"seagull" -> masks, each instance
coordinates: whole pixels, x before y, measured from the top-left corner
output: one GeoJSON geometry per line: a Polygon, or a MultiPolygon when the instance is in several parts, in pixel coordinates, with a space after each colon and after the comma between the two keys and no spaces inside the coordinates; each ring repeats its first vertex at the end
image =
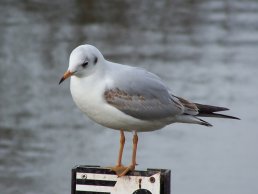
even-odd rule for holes
{"type": "Polygon", "coordinates": [[[157,130],[173,123],[184,123],[197,124],[209,127],[213,125],[198,117],[212,117],[234,119],[239,119],[239,118],[218,113],[217,112],[229,110],[228,108],[201,104],[192,102],[181,97],[174,95],[158,76],[142,68],[119,64],[106,60],[100,51],[96,47],[86,44],[76,47],[70,54],[68,70],[63,75],[59,83],[60,84],[66,79],[70,77],[70,89],[72,97],[75,103],[80,110],[91,119],[102,126],[120,131],[120,145],[117,163],[114,167],[109,167],[120,177],[125,176],[129,171],[133,171],[137,165],[136,158],[138,139],[137,132],[147,132],[157,130]],[[124,131],[133,132],[133,149],[131,162],[129,166],[122,165],[122,158],[125,141],[124,131]]]}

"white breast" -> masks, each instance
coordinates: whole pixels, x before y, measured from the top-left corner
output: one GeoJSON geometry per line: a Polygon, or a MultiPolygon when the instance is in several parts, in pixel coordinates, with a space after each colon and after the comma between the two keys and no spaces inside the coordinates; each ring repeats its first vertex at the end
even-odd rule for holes
{"type": "Polygon", "coordinates": [[[101,113],[103,108],[102,109],[101,104],[103,107],[103,96],[101,93],[102,90],[103,92],[104,86],[101,82],[94,82],[94,78],[93,80],[92,77],[80,78],[73,76],[71,80],[70,88],[73,99],[79,109],[92,119],[95,120],[99,117],[101,113]]]}

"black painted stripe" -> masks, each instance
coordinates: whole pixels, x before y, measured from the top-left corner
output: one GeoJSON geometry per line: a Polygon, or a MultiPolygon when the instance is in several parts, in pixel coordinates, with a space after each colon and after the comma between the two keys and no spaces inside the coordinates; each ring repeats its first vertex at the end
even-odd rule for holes
{"type": "Polygon", "coordinates": [[[86,191],[76,191],[76,193],[74,194],[112,194],[108,192],[100,192],[86,191]]]}
{"type": "Polygon", "coordinates": [[[89,185],[105,186],[111,186],[111,187],[115,186],[115,185],[117,181],[112,181],[104,180],[106,181],[102,180],[97,180],[81,179],[76,179],[76,184],[89,185]]]}

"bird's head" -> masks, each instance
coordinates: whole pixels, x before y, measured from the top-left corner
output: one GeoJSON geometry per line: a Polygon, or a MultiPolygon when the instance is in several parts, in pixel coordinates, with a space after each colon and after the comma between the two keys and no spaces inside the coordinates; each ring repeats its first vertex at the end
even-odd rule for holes
{"type": "Polygon", "coordinates": [[[91,45],[80,45],[73,50],[70,55],[69,64],[68,70],[65,72],[59,83],[60,84],[66,79],[74,75],[75,76],[80,77],[84,77],[93,73],[97,68],[96,68],[100,62],[104,60],[103,56],[97,48],[91,45]]]}

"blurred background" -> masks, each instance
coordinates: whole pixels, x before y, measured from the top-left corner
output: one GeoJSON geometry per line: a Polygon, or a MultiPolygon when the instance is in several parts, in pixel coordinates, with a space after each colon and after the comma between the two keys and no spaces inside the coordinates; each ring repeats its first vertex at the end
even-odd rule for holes
{"type": "MultiPolygon", "coordinates": [[[[258,1],[252,0],[241,1],[233,0],[175,0],[147,1],[127,0],[121,1],[79,0],[75,1],[63,0],[48,1],[32,0],[17,1],[13,0],[1,0],[0,5],[0,191],[4,194],[70,194],[70,182],[71,168],[78,164],[90,164],[108,166],[115,164],[119,143],[119,132],[98,125],[86,118],[76,107],[72,100],[69,89],[69,80],[59,86],[58,81],[68,66],[69,53],[78,45],[87,43],[97,46],[108,60],[142,67],[160,76],[175,94],[196,102],[230,107],[228,114],[240,117],[241,121],[217,119],[206,119],[215,126],[211,128],[196,125],[174,124],[156,132],[139,134],[138,169],[155,168],[167,168],[172,170],[172,193],[181,194],[256,194],[258,190],[258,123],[257,114],[258,81],[258,1]]],[[[124,164],[130,164],[132,133],[126,133],[127,143],[125,149],[124,164]]]]}

